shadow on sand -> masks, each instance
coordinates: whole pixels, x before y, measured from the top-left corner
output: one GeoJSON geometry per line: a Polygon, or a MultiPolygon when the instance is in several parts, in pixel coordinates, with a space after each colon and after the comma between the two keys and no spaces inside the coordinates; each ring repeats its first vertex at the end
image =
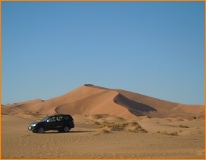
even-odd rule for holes
{"type": "Polygon", "coordinates": [[[44,132],[44,134],[66,134],[79,133],[85,133],[96,132],[94,131],[86,131],[82,130],[84,131],[76,131],[62,132],[54,131],[44,132]]]}
{"type": "Polygon", "coordinates": [[[156,109],[148,105],[144,104],[143,103],[134,101],[129,99],[121,94],[118,94],[114,99],[114,101],[115,103],[127,108],[131,113],[137,116],[141,116],[144,115],[145,112],[156,111],[157,111],[156,109]]]}

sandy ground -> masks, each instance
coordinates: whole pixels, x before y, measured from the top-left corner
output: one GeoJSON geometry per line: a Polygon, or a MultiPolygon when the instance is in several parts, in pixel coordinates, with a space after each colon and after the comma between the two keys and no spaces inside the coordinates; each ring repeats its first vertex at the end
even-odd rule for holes
{"type": "Polygon", "coordinates": [[[76,126],[68,133],[60,133],[53,131],[46,132],[45,134],[37,134],[30,132],[27,128],[30,123],[38,120],[38,117],[18,117],[10,115],[2,115],[2,158],[204,158],[204,119],[190,119],[190,120],[178,118],[156,118],[138,117],[134,119],[126,120],[117,117],[96,115],[94,116],[73,116],[76,126]],[[114,131],[109,127],[109,123],[113,125],[118,124],[128,124],[126,127],[119,131],[114,131]],[[135,126],[136,122],[140,125],[142,130],[138,131],[134,130],[135,126]],[[145,129],[148,133],[141,132],[145,129]]]}

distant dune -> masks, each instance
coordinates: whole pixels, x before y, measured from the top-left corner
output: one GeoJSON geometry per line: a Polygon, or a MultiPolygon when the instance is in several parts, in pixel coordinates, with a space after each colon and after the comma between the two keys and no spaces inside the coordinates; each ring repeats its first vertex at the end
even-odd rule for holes
{"type": "Polygon", "coordinates": [[[29,101],[6,105],[2,106],[2,114],[17,115],[23,115],[27,116],[32,115],[48,115],[56,113],[67,113],[73,115],[84,115],[88,116],[92,115],[103,114],[125,118],[133,118],[139,116],[146,116],[151,118],[158,117],[160,118],[173,117],[189,118],[204,117],[204,105],[189,105],[171,102],[158,99],[136,93],[131,92],[118,89],[110,89],[89,84],[86,84],[64,95],[54,98],[47,100],[42,100],[38,99],[29,101]]]}

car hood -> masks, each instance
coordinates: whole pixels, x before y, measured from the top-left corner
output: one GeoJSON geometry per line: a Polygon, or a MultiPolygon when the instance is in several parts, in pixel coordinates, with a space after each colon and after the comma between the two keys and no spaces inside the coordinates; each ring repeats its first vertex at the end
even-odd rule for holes
{"type": "Polygon", "coordinates": [[[35,124],[42,123],[40,122],[33,122],[29,125],[35,124]]]}

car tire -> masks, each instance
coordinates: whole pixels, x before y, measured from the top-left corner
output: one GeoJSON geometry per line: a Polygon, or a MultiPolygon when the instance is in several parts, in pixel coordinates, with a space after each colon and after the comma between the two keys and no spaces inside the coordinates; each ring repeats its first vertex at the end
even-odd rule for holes
{"type": "Polygon", "coordinates": [[[38,128],[38,132],[37,133],[41,134],[45,132],[45,131],[43,127],[39,127],[41,128],[38,128]]]}
{"type": "Polygon", "coordinates": [[[70,128],[68,126],[64,126],[63,128],[63,132],[69,132],[70,128]]]}

